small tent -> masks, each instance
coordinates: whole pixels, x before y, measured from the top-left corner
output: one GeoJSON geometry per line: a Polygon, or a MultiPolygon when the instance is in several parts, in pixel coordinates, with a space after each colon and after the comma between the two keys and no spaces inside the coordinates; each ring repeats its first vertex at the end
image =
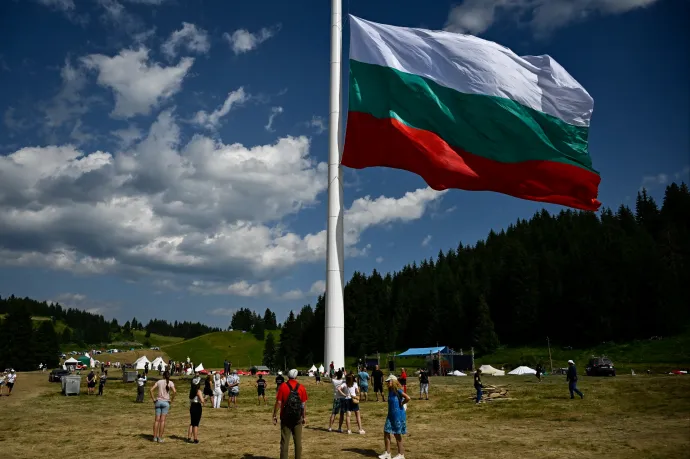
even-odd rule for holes
{"type": "Polygon", "coordinates": [[[480,368],[481,372],[485,375],[496,376],[503,376],[505,375],[505,371],[496,369],[490,365],[482,365],[480,368]]]}
{"type": "Polygon", "coordinates": [[[92,361],[92,359],[86,355],[85,355],[77,358],[78,363],[80,363],[85,366],[90,366],[92,361]]]}
{"type": "Polygon", "coordinates": [[[134,362],[133,367],[136,370],[145,370],[145,366],[148,362],[148,369],[152,369],[151,363],[147,358],[146,356],[142,356],[134,362]]]}
{"type": "Polygon", "coordinates": [[[452,372],[453,377],[454,376],[466,376],[466,374],[458,370],[456,370],[452,372]]]}
{"type": "Polygon", "coordinates": [[[530,368],[526,366],[520,366],[507,373],[510,375],[532,375],[536,374],[536,370],[530,368]]]}
{"type": "Polygon", "coordinates": [[[72,358],[67,359],[64,363],[65,366],[76,366],[79,362],[79,361],[71,357],[72,358]]]}
{"type": "Polygon", "coordinates": [[[321,364],[318,369],[318,371],[321,375],[322,374],[325,372],[325,369],[323,365],[321,364]]]}
{"type": "Polygon", "coordinates": [[[199,372],[203,371],[204,369],[203,365],[201,362],[195,369],[194,371],[198,373],[199,372]]]}
{"type": "Polygon", "coordinates": [[[315,375],[313,374],[318,371],[317,367],[314,365],[312,365],[310,369],[309,368],[308,372],[311,376],[315,375]]]}
{"type": "Polygon", "coordinates": [[[161,365],[163,370],[165,370],[167,368],[167,364],[161,357],[157,357],[151,364],[151,368],[157,370],[159,365],[161,365]]]}

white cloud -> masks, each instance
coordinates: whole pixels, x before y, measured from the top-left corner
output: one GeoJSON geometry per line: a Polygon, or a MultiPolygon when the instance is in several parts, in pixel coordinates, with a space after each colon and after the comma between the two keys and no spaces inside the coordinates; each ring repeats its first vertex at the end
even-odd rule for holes
{"type": "Polygon", "coordinates": [[[288,300],[297,300],[304,299],[312,297],[316,297],[325,293],[326,285],[326,281],[320,280],[313,283],[308,291],[303,291],[299,289],[294,289],[286,292],[280,295],[277,299],[288,300]]]}
{"type": "Polygon", "coordinates": [[[76,11],[76,6],[74,0],[35,0],[40,4],[50,8],[55,11],[63,13],[66,18],[72,22],[79,25],[84,26],[88,23],[89,17],[87,13],[79,14],[76,11]]]}
{"type": "Polygon", "coordinates": [[[48,303],[59,304],[64,308],[70,308],[82,310],[93,314],[104,315],[110,315],[119,309],[119,304],[114,302],[99,300],[90,298],[86,295],[78,293],[62,293],[46,301],[48,303]]]}
{"type": "Polygon", "coordinates": [[[376,263],[380,263],[379,264],[383,262],[384,260],[384,258],[380,256],[375,259],[376,263]]]}
{"type": "MultiPolygon", "coordinates": [[[[183,145],[172,111],[163,111],[143,139],[125,149],[85,153],[70,145],[23,148],[0,158],[0,262],[4,266],[32,266],[81,273],[110,273],[139,278],[146,275],[173,280],[176,285],[187,285],[187,278],[198,279],[188,287],[197,292],[245,296],[270,295],[273,290],[269,281],[289,274],[299,263],[322,262],[326,251],[326,230],[299,235],[281,223],[283,218],[318,203],[327,186],[327,164],[314,161],[309,154],[310,142],[307,137],[282,137],[272,144],[247,147],[197,135],[183,145]]],[[[345,251],[350,256],[366,254],[370,246],[359,246],[361,233],[374,226],[419,219],[444,193],[425,188],[410,192],[399,198],[366,196],[355,200],[345,211],[345,251]]]]}
{"type": "Polygon", "coordinates": [[[226,32],[223,34],[223,38],[229,43],[233,52],[237,55],[251,51],[257,48],[262,43],[274,36],[280,29],[279,25],[272,28],[262,28],[256,33],[252,33],[245,29],[239,29],[230,34],[226,32]]]}
{"type": "Polygon", "coordinates": [[[465,0],[462,4],[452,7],[445,26],[445,30],[461,33],[481,34],[491,27],[502,15],[509,16],[518,22],[523,21],[525,17],[529,17],[529,25],[537,36],[544,36],[556,29],[563,27],[571,23],[581,21],[593,15],[621,14],[635,9],[648,7],[659,0],[465,0]]]}
{"type": "Polygon", "coordinates": [[[421,245],[423,246],[421,247],[427,247],[430,243],[432,239],[432,237],[431,235],[427,235],[422,241],[421,245]]]}
{"type": "Polygon", "coordinates": [[[178,48],[183,48],[192,53],[205,54],[209,52],[210,48],[210,44],[207,31],[203,29],[197,28],[194,24],[183,22],[182,29],[174,31],[166,41],[161,46],[162,52],[171,59],[176,57],[178,48]]]}
{"type": "Polygon", "coordinates": [[[42,5],[54,8],[58,10],[64,11],[75,10],[75,5],[73,0],[38,0],[38,3],[42,4],[42,5]]]}
{"type": "Polygon", "coordinates": [[[687,180],[690,175],[690,165],[687,165],[673,175],[676,180],[687,180]]]}
{"type": "Polygon", "coordinates": [[[644,188],[650,189],[658,186],[665,186],[669,182],[669,178],[667,174],[663,173],[660,173],[655,175],[649,176],[644,176],[642,180],[642,185],[641,183],[640,190],[644,188]]]}
{"type": "Polygon", "coordinates": [[[217,308],[207,311],[207,314],[214,316],[226,316],[230,317],[234,315],[237,311],[237,309],[233,308],[217,308]]]}
{"type": "Polygon", "coordinates": [[[327,127],[326,125],[326,121],[323,117],[317,116],[313,116],[311,120],[307,123],[308,126],[314,128],[315,130],[317,135],[319,135],[326,131],[327,127]]]}
{"type": "Polygon", "coordinates": [[[118,144],[120,149],[125,150],[143,137],[143,132],[138,128],[134,125],[129,125],[127,128],[116,130],[110,133],[118,139],[118,144]]]}
{"type": "Polygon", "coordinates": [[[270,132],[273,132],[274,130],[272,126],[275,118],[279,115],[283,113],[283,108],[279,106],[277,107],[272,107],[268,122],[265,126],[265,129],[270,132]]]}
{"type": "Polygon", "coordinates": [[[19,118],[16,118],[15,113],[16,111],[14,107],[10,106],[5,111],[3,117],[3,122],[9,131],[18,131],[26,129],[29,125],[25,121],[19,118]]]}
{"type": "Polygon", "coordinates": [[[50,129],[57,128],[66,123],[71,122],[88,112],[90,103],[94,101],[94,97],[88,98],[83,96],[82,92],[86,86],[87,82],[87,78],[82,69],[73,66],[68,58],[60,72],[62,83],[59,93],[41,108],[45,115],[46,127],[50,129]]]}
{"type": "Polygon", "coordinates": [[[155,62],[149,62],[149,49],[142,47],[137,50],[122,50],[118,55],[111,57],[99,54],[95,54],[84,57],[82,61],[86,67],[98,71],[98,84],[111,89],[115,96],[115,107],[110,115],[117,118],[128,118],[139,114],[146,115],[150,114],[151,110],[170,98],[181,89],[182,82],[194,62],[194,58],[182,58],[177,66],[163,67],[155,62]]]}
{"type": "Polygon", "coordinates": [[[238,90],[230,92],[221,106],[209,114],[207,111],[198,111],[192,120],[193,123],[211,130],[217,129],[220,123],[221,118],[227,115],[233,107],[241,105],[249,100],[250,96],[242,86],[238,90]]]}

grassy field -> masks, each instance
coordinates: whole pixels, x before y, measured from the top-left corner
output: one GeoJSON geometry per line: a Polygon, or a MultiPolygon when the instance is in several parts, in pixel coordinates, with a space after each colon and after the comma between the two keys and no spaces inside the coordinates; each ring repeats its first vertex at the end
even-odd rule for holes
{"type": "MultiPolygon", "coordinates": [[[[172,359],[183,361],[189,356],[195,365],[203,362],[204,368],[223,368],[223,363],[226,357],[230,360],[235,368],[247,368],[251,365],[260,365],[262,361],[264,345],[264,341],[257,340],[251,333],[243,333],[238,331],[230,332],[215,332],[174,344],[161,347],[172,359]]],[[[277,344],[280,335],[277,331],[273,334],[277,344]]]]}
{"type": "MultiPolygon", "coordinates": [[[[580,387],[586,395],[584,400],[569,400],[564,377],[549,377],[539,384],[534,377],[485,377],[485,383],[508,387],[510,398],[477,406],[468,398],[473,394],[471,377],[431,378],[430,401],[412,400],[408,412],[408,434],[405,438],[408,459],[436,459],[441,457],[544,458],[686,458],[690,442],[690,377],[657,375],[625,376],[613,378],[581,378],[580,387]]],[[[257,406],[251,378],[243,377],[238,409],[212,410],[205,405],[200,430],[200,445],[184,443],[189,417],[186,399],[189,381],[176,380],[179,396],[168,417],[164,444],[152,443],[152,403],[134,404],[136,386],[110,379],[106,385],[104,397],[87,396],[83,376],[82,395],[69,397],[60,396],[59,385],[47,383],[47,374],[23,373],[18,377],[13,396],[0,398],[0,410],[12,415],[0,417],[0,441],[4,457],[19,458],[51,457],[57,451],[68,457],[111,458],[114,453],[124,457],[158,458],[172,453],[197,457],[216,456],[239,459],[277,459],[279,452],[279,429],[271,424],[271,406],[257,406]]],[[[308,425],[303,435],[304,457],[310,459],[374,457],[382,451],[382,431],[386,410],[385,403],[362,402],[362,414],[366,435],[330,433],[326,431],[331,404],[332,391],[329,382],[316,387],[313,380],[300,379],[309,392],[308,425]]],[[[413,382],[407,389],[413,395],[419,388],[413,382]]],[[[267,395],[272,398],[275,392],[271,386],[267,395]]]]}

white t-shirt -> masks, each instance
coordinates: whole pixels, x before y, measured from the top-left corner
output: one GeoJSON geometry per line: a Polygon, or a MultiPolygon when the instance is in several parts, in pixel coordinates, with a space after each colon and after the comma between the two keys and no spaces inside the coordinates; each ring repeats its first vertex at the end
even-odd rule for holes
{"type": "MultiPolygon", "coordinates": [[[[234,375],[229,376],[228,379],[228,384],[232,386],[234,384],[238,384],[240,383],[240,379],[238,375],[234,375]]],[[[239,391],[239,386],[235,386],[230,388],[231,392],[236,393],[240,392],[239,391]]]]}
{"type": "Polygon", "coordinates": [[[358,387],[357,383],[355,382],[352,387],[348,387],[346,383],[344,383],[340,386],[341,390],[347,394],[349,394],[344,398],[348,399],[351,399],[356,396],[356,392],[358,387]]]}
{"type": "Polygon", "coordinates": [[[342,399],[344,398],[340,393],[338,390],[344,383],[343,380],[332,379],[331,381],[333,385],[334,391],[334,399],[342,399]]]}
{"type": "Polygon", "coordinates": [[[147,380],[147,377],[145,376],[137,378],[137,382],[138,386],[144,386],[147,380]]]}
{"type": "Polygon", "coordinates": [[[16,378],[16,374],[15,373],[11,373],[7,375],[7,383],[13,384],[15,382],[16,378]]]}

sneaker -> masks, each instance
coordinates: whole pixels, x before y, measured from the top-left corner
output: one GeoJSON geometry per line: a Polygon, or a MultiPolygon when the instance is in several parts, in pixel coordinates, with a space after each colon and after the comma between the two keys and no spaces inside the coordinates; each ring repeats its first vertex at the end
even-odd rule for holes
{"type": "Polygon", "coordinates": [[[377,457],[380,459],[391,459],[391,456],[389,452],[385,452],[377,457]]]}
{"type": "Polygon", "coordinates": [[[199,442],[199,440],[197,439],[193,441],[193,443],[198,444],[199,442]]]}
{"type": "Polygon", "coordinates": [[[158,440],[158,437],[154,437],[153,440],[153,442],[158,442],[159,438],[158,440]]]}
{"type": "Polygon", "coordinates": [[[366,432],[363,430],[359,430],[359,434],[362,435],[364,435],[366,432]]]}
{"type": "Polygon", "coordinates": [[[158,441],[159,443],[163,443],[164,441],[164,439],[163,438],[159,438],[158,441]]]}
{"type": "Polygon", "coordinates": [[[328,432],[332,432],[332,428],[330,426],[328,429],[328,432]]]}
{"type": "Polygon", "coordinates": [[[351,430],[347,430],[347,434],[350,435],[352,433],[351,430]]]}
{"type": "Polygon", "coordinates": [[[337,432],[339,433],[343,433],[342,429],[338,429],[337,432]]]}
{"type": "Polygon", "coordinates": [[[392,458],[395,459],[405,459],[404,455],[400,454],[399,454],[394,457],[392,458]]]}

